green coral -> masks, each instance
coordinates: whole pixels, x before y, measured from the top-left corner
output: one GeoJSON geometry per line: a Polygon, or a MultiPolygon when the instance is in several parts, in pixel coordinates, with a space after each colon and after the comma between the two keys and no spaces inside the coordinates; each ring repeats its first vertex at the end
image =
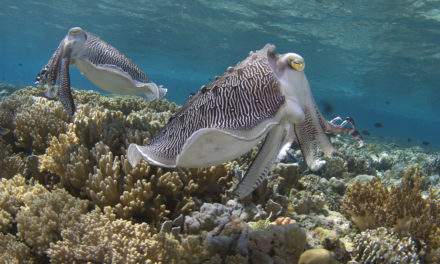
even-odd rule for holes
{"type": "Polygon", "coordinates": [[[339,264],[339,263],[334,257],[331,252],[325,249],[321,248],[317,248],[315,249],[311,249],[307,250],[301,254],[298,264],[339,264]]]}

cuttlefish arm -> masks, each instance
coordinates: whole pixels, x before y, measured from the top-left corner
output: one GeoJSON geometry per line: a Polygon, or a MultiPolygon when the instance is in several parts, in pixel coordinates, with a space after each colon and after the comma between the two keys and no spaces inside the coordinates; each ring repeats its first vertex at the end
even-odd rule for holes
{"type": "Polygon", "coordinates": [[[63,56],[64,40],[63,39],[51,57],[48,62],[37,75],[35,81],[35,85],[47,85],[47,90],[44,95],[48,98],[54,98],[56,95],[56,90],[52,87],[55,85],[58,78],[59,69],[61,60],[63,56]]]}
{"type": "Polygon", "coordinates": [[[270,130],[266,136],[264,141],[257,155],[250,166],[246,173],[237,186],[235,192],[240,199],[247,196],[260,185],[263,180],[267,178],[272,169],[273,165],[278,161],[278,155],[281,149],[285,143],[287,132],[285,128],[281,125],[277,125],[270,130]]]}
{"type": "Polygon", "coordinates": [[[64,108],[71,117],[75,112],[75,106],[72,94],[71,92],[70,79],[69,69],[70,59],[69,57],[65,57],[61,59],[58,76],[58,80],[59,84],[58,93],[59,98],[64,108]]]}

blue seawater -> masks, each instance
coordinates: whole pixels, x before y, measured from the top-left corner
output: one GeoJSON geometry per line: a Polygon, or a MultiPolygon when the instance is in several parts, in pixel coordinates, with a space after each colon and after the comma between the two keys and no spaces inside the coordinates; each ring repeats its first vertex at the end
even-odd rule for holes
{"type": "MultiPolygon", "coordinates": [[[[336,114],[353,116],[361,130],[366,130],[372,135],[405,142],[411,139],[411,144],[420,144],[424,141],[431,143],[428,147],[440,146],[440,2],[424,0],[370,0],[348,1],[324,0],[258,0],[236,1],[187,0],[171,1],[133,0],[127,1],[105,0],[48,0],[42,1],[18,0],[0,0],[0,82],[13,84],[19,86],[32,85],[36,74],[46,62],[70,27],[79,26],[96,34],[123,52],[144,69],[156,83],[162,84],[169,89],[168,98],[182,104],[188,96],[215,76],[223,73],[225,69],[246,57],[249,51],[261,48],[266,43],[275,43],[280,52],[297,52],[305,58],[307,75],[319,106],[330,117],[336,114]],[[383,127],[376,127],[374,123],[380,123],[383,127]]],[[[88,89],[97,89],[78,73],[73,71],[72,86],[88,89]]]]}

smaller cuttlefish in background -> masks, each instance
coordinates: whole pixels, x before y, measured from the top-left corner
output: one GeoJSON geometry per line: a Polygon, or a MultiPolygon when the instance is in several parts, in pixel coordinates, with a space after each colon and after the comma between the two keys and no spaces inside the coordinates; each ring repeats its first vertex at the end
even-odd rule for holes
{"type": "Polygon", "coordinates": [[[69,66],[72,64],[76,66],[82,74],[86,76],[90,81],[102,89],[112,93],[144,96],[150,100],[162,98],[168,90],[149,81],[148,76],[135,64],[123,54],[115,48],[94,35],[86,31],[79,27],[74,27],[69,30],[67,35],[63,39],[48,62],[38,74],[36,78],[36,84],[48,86],[46,97],[53,98],[57,93],[66,111],[72,116],[75,111],[75,106],[71,91],[70,84],[69,66]],[[54,86],[58,82],[58,90],[56,91],[54,86]]]}

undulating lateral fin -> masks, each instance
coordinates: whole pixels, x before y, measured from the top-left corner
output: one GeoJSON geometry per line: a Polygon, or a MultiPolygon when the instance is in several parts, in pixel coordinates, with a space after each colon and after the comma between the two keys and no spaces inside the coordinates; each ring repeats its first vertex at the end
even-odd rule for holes
{"type": "Polygon", "coordinates": [[[68,58],[63,58],[60,65],[59,80],[58,96],[64,108],[70,116],[73,116],[76,110],[73,98],[71,91],[70,82],[70,76],[69,69],[70,59],[68,58]]]}
{"type": "Polygon", "coordinates": [[[128,149],[127,152],[127,158],[132,167],[134,167],[142,160],[143,156],[141,152],[140,153],[139,148],[144,148],[146,147],[142,147],[136,144],[130,144],[128,149]]]}
{"type": "Polygon", "coordinates": [[[151,150],[149,146],[141,146],[133,143],[129,145],[129,147],[127,151],[127,158],[132,167],[135,167],[142,159],[146,161],[151,165],[159,166],[169,168],[175,168],[176,166],[175,161],[168,160],[164,159],[159,156],[154,155],[151,150]]]}
{"type": "Polygon", "coordinates": [[[240,199],[245,197],[258,187],[264,179],[266,179],[268,175],[271,171],[273,164],[277,161],[277,157],[280,150],[284,143],[286,137],[286,133],[285,129],[281,125],[277,125],[268,133],[257,155],[239,184],[234,192],[239,196],[240,199]]]}

